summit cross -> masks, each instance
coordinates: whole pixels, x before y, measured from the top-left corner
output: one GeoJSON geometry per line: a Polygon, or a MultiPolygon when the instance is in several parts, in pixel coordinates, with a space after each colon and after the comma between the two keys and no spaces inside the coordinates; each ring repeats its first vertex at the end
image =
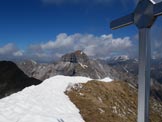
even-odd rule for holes
{"type": "Polygon", "coordinates": [[[150,29],[158,16],[162,15],[162,2],[156,3],[154,1],[150,0],[139,0],[138,4],[133,13],[130,14],[120,18],[111,22],[110,27],[110,28],[114,30],[115,29],[121,28],[129,25],[134,24],[136,25],[139,31],[139,61],[138,88],[138,113],[137,122],[149,122],[149,108],[150,88],[150,69],[151,49],[150,30],[150,29]]]}

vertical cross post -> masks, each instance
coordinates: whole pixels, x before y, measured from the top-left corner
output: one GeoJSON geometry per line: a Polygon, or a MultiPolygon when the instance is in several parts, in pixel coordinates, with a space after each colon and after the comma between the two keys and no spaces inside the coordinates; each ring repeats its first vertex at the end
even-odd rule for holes
{"type": "Polygon", "coordinates": [[[138,122],[149,122],[149,105],[150,87],[150,65],[151,53],[150,36],[150,29],[148,28],[144,28],[139,30],[139,67],[138,84],[139,84],[138,87],[138,122]]]}
{"type": "Polygon", "coordinates": [[[153,24],[155,20],[158,16],[162,15],[162,2],[158,3],[157,4],[150,0],[139,0],[138,4],[134,12],[128,15],[118,19],[111,22],[110,27],[112,29],[116,29],[133,24],[135,24],[139,30],[139,65],[138,84],[138,114],[137,121],[140,122],[149,122],[149,107],[150,87],[150,68],[151,50],[150,29],[153,24]]]}

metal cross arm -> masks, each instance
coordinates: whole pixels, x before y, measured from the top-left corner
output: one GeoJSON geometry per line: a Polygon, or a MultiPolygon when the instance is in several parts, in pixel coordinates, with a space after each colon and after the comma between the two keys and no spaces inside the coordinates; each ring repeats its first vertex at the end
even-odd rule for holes
{"type": "Polygon", "coordinates": [[[110,24],[110,28],[113,30],[117,29],[130,25],[134,23],[134,13],[127,15],[112,21],[110,24]]]}
{"type": "Polygon", "coordinates": [[[155,4],[154,7],[154,14],[155,16],[159,16],[162,15],[162,2],[155,4]]]}
{"type": "Polygon", "coordinates": [[[118,19],[111,22],[110,27],[110,28],[114,30],[115,29],[121,28],[122,27],[130,25],[134,23],[133,16],[134,18],[134,14],[132,14],[134,13],[130,14],[121,18],[118,19]]]}
{"type": "Polygon", "coordinates": [[[146,23],[148,27],[147,28],[151,27],[153,23],[157,16],[158,16],[162,15],[162,2],[155,4],[154,4],[149,0],[139,0],[139,2],[134,12],[132,13],[115,20],[113,20],[110,24],[110,28],[114,30],[126,26],[133,24],[136,24],[138,28],[145,28],[145,26],[141,26],[146,19],[147,22],[146,23]],[[139,20],[144,18],[144,16],[149,16],[145,19],[143,20],[139,20]]]}

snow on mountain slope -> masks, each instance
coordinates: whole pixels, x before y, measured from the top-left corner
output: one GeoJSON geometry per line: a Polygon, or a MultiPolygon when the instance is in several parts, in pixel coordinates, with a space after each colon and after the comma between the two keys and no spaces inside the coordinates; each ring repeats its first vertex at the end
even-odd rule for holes
{"type": "Polygon", "coordinates": [[[107,82],[111,82],[113,80],[111,78],[107,77],[98,81],[107,82]]]}
{"type": "MultiPolygon", "coordinates": [[[[22,91],[0,100],[0,122],[84,122],[84,121],[79,113],[79,111],[76,107],[64,93],[66,90],[69,84],[81,83],[85,83],[90,80],[92,80],[90,78],[80,77],[57,76],[55,76],[44,81],[44,82],[37,86],[33,86],[26,88],[22,91]]],[[[107,78],[108,80],[110,81],[112,80],[107,78]]]]}

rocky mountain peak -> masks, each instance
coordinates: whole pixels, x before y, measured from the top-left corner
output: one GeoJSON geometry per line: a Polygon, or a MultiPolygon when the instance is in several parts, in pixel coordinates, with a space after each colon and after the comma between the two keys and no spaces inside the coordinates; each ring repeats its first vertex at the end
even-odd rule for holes
{"type": "Polygon", "coordinates": [[[77,51],[67,54],[63,55],[61,59],[61,61],[65,62],[78,63],[84,63],[88,61],[89,59],[87,55],[83,52],[81,50],[77,50],[77,51]]]}

